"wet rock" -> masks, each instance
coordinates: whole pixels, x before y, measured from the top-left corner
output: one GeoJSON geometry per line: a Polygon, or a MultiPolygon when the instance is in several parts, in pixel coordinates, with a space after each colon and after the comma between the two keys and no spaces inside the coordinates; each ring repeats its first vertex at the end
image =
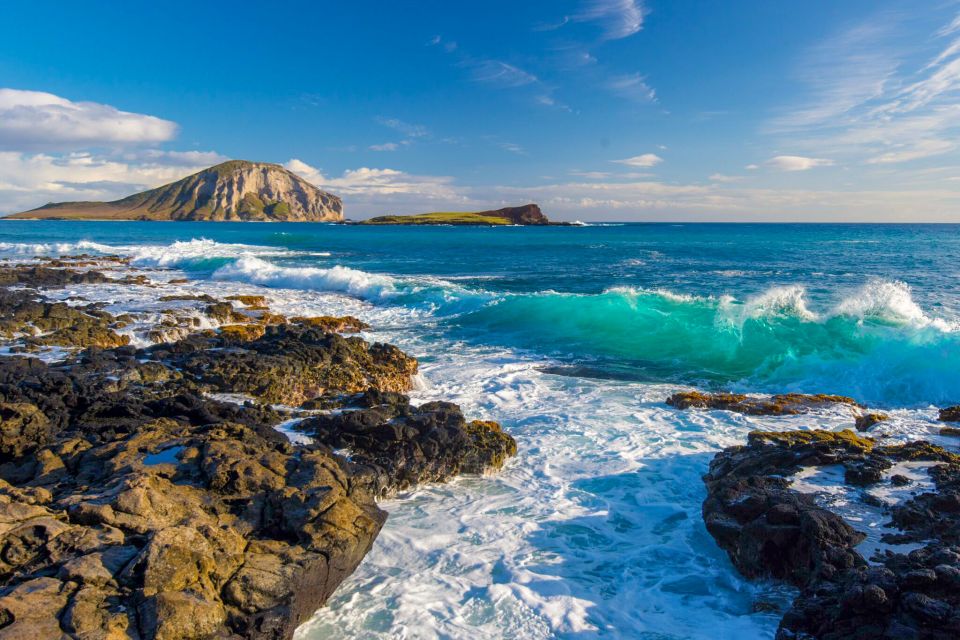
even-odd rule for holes
{"type": "Polygon", "coordinates": [[[205,307],[204,313],[212,319],[221,324],[240,323],[248,321],[249,317],[241,313],[237,312],[232,304],[228,302],[216,302],[205,307]]]}
{"type": "Polygon", "coordinates": [[[262,295],[232,295],[225,298],[226,300],[239,302],[251,310],[264,310],[268,308],[266,297],[262,295]]]}
{"type": "Polygon", "coordinates": [[[52,303],[36,299],[36,295],[24,290],[17,291],[0,290],[0,335],[8,340],[23,339],[28,345],[39,346],[95,347],[108,348],[121,346],[129,343],[129,337],[114,332],[118,322],[112,315],[101,310],[96,305],[74,306],[63,303],[52,303]]]}
{"type": "Polygon", "coordinates": [[[944,408],[939,410],[939,421],[960,422],[960,405],[944,408]]]}
{"type": "Polygon", "coordinates": [[[693,408],[726,410],[749,415],[793,415],[806,413],[811,410],[838,405],[847,405],[851,407],[861,407],[856,401],[849,397],[824,394],[784,394],[767,397],[754,397],[743,394],[727,393],[710,394],[698,392],[681,392],[671,395],[665,402],[679,409],[688,409],[693,408]]]}
{"type": "Polygon", "coordinates": [[[332,317],[334,316],[320,316],[310,317],[296,316],[289,319],[291,323],[301,324],[311,326],[315,326],[327,332],[342,333],[355,333],[370,329],[369,325],[352,316],[332,317]]]}
{"type": "Polygon", "coordinates": [[[889,420],[889,416],[885,414],[876,412],[869,412],[856,417],[855,426],[858,431],[863,432],[867,431],[875,425],[881,422],[889,420]]]}
{"type": "Polygon", "coordinates": [[[219,330],[222,337],[232,342],[249,342],[261,338],[265,333],[265,329],[264,325],[258,324],[235,324],[221,326],[219,330]]]}

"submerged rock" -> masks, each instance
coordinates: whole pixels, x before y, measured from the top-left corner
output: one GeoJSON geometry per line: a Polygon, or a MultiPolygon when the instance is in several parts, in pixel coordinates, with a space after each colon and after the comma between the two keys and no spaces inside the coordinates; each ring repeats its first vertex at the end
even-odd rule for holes
{"type": "Polygon", "coordinates": [[[885,414],[877,412],[869,412],[856,417],[855,426],[858,431],[863,432],[867,431],[875,425],[881,422],[889,420],[889,416],[885,414]]]}
{"type": "Polygon", "coordinates": [[[886,446],[848,431],[751,432],[746,446],[728,448],[715,457],[704,480],[709,494],[702,507],[707,529],[746,577],[782,579],[801,588],[801,592],[783,618],[777,636],[781,640],[806,638],[951,638],[960,635],[960,510],[960,456],[925,442],[886,446]],[[936,484],[937,493],[922,493],[891,509],[892,522],[902,533],[887,537],[890,542],[920,542],[923,547],[906,555],[887,552],[870,566],[854,547],[865,537],[837,515],[816,505],[813,496],[792,490],[788,477],[805,467],[843,464],[846,483],[873,484],[896,462],[915,460],[936,462],[930,472],[936,484]]]}
{"type": "Polygon", "coordinates": [[[860,408],[860,404],[850,397],[825,394],[782,394],[769,397],[752,397],[744,394],[726,393],[717,393],[711,394],[692,391],[675,393],[666,400],[666,403],[679,409],[688,409],[693,408],[726,410],[749,415],[793,415],[806,413],[812,410],[837,405],[845,405],[855,408],[860,408]]]}

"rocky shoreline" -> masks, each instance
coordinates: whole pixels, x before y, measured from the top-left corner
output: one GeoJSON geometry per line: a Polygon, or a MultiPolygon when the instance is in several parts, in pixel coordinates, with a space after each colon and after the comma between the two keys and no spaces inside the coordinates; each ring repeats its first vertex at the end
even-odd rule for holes
{"type": "MultiPolygon", "coordinates": [[[[822,639],[915,638],[943,640],[960,637],[960,454],[923,440],[894,445],[850,431],[815,431],[751,432],[745,446],[729,447],[715,456],[704,479],[708,494],[702,506],[706,528],[741,573],[748,578],[780,580],[801,589],[782,619],[777,634],[778,640],[822,639]],[[907,486],[918,481],[897,472],[898,465],[920,465],[933,484],[902,501],[885,504],[864,490],[859,497],[881,508],[889,519],[882,541],[892,546],[907,545],[908,550],[885,549],[866,559],[856,548],[867,536],[836,513],[820,505],[814,494],[798,491],[793,485],[798,473],[834,468],[842,472],[842,484],[858,489],[907,486]]],[[[685,393],[672,396],[667,403],[680,408],[717,408],[755,415],[796,415],[830,403],[851,409],[859,429],[863,416],[875,416],[847,397],[797,395],[752,398],[730,394],[685,393]]],[[[941,410],[940,420],[957,419],[960,410],[954,407],[941,410]]]]}
{"type": "Polygon", "coordinates": [[[43,292],[75,284],[155,286],[162,301],[164,284],[127,270],[124,259],[83,257],[0,267],[0,337],[7,353],[0,368],[0,638],[232,638],[287,639],[361,562],[387,518],[376,499],[424,483],[498,470],[516,451],[516,442],[495,423],[466,419],[456,405],[439,401],[413,407],[406,395],[418,363],[396,347],[342,334],[367,328],[352,317],[285,318],[271,312],[262,297],[240,295],[229,301],[173,294],[168,302],[192,306],[171,308],[146,332],[153,346],[134,346],[124,329],[146,319],[108,313],[98,303],[50,301],[43,292]],[[285,425],[309,436],[309,444],[293,444],[276,426],[285,425]],[[46,357],[59,348],[62,359],[46,357]]]}

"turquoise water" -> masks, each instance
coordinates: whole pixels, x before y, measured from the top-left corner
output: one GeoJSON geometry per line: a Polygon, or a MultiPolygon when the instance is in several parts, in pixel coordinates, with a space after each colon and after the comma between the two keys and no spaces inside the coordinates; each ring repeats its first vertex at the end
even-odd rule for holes
{"type": "MultiPolygon", "coordinates": [[[[158,300],[161,294],[265,294],[272,311],[288,315],[355,314],[374,327],[365,337],[397,344],[422,363],[411,401],[450,400],[472,417],[499,421],[517,439],[519,452],[498,475],[423,486],[383,503],[390,516],[368,556],[323,609],[298,630],[297,640],[412,638],[722,640],[773,639],[781,614],[753,612],[757,601],[788,605],[791,589],[742,579],[702,524],[703,474],[718,449],[744,442],[751,429],[851,428],[854,417],[845,409],[791,417],[751,417],[719,411],[677,411],[663,403],[668,394],[689,387],[767,392],[791,390],[850,394],[891,415],[872,431],[896,441],[925,438],[956,449],[957,441],[939,437],[936,406],[960,402],[960,301],[960,226],[734,225],[643,224],[552,228],[376,228],[298,224],[0,222],[0,257],[117,252],[148,273],[158,287],[79,285],[49,295],[100,301],[109,312],[159,313],[171,303],[158,300]]],[[[854,508],[851,523],[879,538],[883,521],[868,521],[854,508]]]]}
{"type": "Polygon", "coordinates": [[[270,286],[346,293],[378,305],[409,307],[429,312],[423,331],[454,340],[520,349],[549,357],[571,374],[762,391],[827,391],[849,394],[885,407],[960,401],[960,376],[955,375],[960,343],[956,329],[960,320],[960,228],[948,225],[776,225],[642,224],[549,228],[373,228],[307,224],[91,223],[6,221],[0,224],[0,246],[17,253],[40,250],[29,245],[67,245],[64,249],[83,250],[82,240],[125,249],[141,262],[181,268],[198,277],[248,281],[270,286]],[[276,249],[275,253],[229,249],[237,245],[276,249]],[[196,241],[202,238],[224,246],[206,252],[196,241]]]}

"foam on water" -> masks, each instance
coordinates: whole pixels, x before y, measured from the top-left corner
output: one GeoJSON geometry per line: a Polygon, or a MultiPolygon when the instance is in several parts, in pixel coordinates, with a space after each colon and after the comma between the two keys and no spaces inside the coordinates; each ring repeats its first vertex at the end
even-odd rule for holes
{"type": "Polygon", "coordinates": [[[387,276],[377,275],[337,265],[328,269],[313,267],[280,267],[258,257],[246,256],[216,270],[212,277],[217,280],[231,280],[274,287],[339,292],[367,299],[385,298],[396,294],[396,287],[393,279],[387,276]]]}

